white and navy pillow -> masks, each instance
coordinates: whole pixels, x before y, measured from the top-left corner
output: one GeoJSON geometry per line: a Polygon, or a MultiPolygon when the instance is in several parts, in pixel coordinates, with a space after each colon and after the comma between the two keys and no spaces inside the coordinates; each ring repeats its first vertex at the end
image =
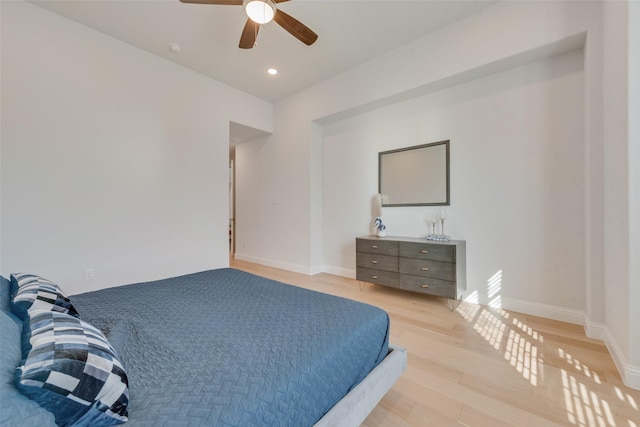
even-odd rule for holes
{"type": "Polygon", "coordinates": [[[16,273],[11,275],[12,311],[19,317],[24,320],[28,317],[28,310],[50,310],[68,314],[75,317],[79,317],[79,314],[69,299],[59,286],[49,280],[36,275],[23,273],[16,273]]]}
{"type": "Polygon", "coordinates": [[[24,394],[38,403],[43,407],[53,413],[59,426],[85,426],[98,427],[118,424],[128,421],[128,379],[123,367],[117,356],[116,352],[102,333],[90,324],[68,314],[45,310],[32,310],[24,323],[22,341],[23,361],[16,374],[16,387],[24,394]]]}

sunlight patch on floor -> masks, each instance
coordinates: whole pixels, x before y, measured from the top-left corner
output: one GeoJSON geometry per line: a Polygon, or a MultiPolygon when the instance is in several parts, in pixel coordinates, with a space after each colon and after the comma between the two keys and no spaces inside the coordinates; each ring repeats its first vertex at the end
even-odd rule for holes
{"type": "MultiPolygon", "coordinates": [[[[474,330],[526,380],[534,387],[544,384],[544,336],[515,315],[502,309],[503,271],[499,270],[487,280],[488,307],[479,304],[480,296],[477,290],[473,291],[458,306],[456,312],[472,325],[474,330]]],[[[556,353],[567,364],[559,370],[562,390],[558,390],[563,397],[567,413],[567,419],[570,424],[577,427],[640,427],[640,412],[637,399],[622,388],[617,386],[613,389],[603,390],[603,381],[598,373],[563,349],[556,346],[552,342],[546,350],[556,353]],[[638,417],[628,417],[623,424],[616,425],[616,416],[620,424],[620,407],[612,406],[616,398],[638,413],[638,417]]]]}
{"type": "Polygon", "coordinates": [[[482,307],[478,301],[478,291],[473,291],[465,300],[459,304],[456,310],[467,322],[471,322],[475,319],[477,314],[482,307]]]}
{"type": "Polygon", "coordinates": [[[627,393],[626,393],[617,386],[615,386],[615,390],[616,394],[621,401],[626,402],[636,411],[640,411],[640,410],[637,403],[633,397],[627,393]]]}
{"type": "Polygon", "coordinates": [[[536,386],[538,382],[539,370],[543,365],[539,357],[539,350],[538,345],[543,343],[543,337],[527,325],[515,318],[511,319],[510,314],[502,309],[502,302],[501,295],[503,283],[503,271],[499,270],[487,280],[487,293],[490,309],[485,308],[477,303],[478,299],[478,292],[474,290],[458,307],[457,311],[467,322],[472,323],[475,331],[482,337],[497,351],[501,352],[506,360],[532,385],[536,386]]]}
{"type": "MultiPolygon", "coordinates": [[[[586,365],[561,348],[557,348],[559,357],[565,361],[572,370],[561,369],[564,398],[569,422],[579,427],[617,427],[610,404],[607,400],[599,396],[595,387],[602,385],[602,381],[597,373],[593,371],[586,365]],[[584,378],[573,375],[572,371],[577,371],[593,381],[593,384],[586,384],[584,378]]],[[[639,411],[636,400],[629,394],[625,392],[618,386],[614,386],[614,391],[617,398],[635,410],[639,411]]],[[[627,427],[638,427],[637,422],[627,418],[627,427]]]]}
{"type": "Polygon", "coordinates": [[[506,328],[506,324],[497,317],[485,310],[483,310],[472,327],[495,349],[500,350],[506,328]]]}
{"type": "Polygon", "coordinates": [[[538,366],[539,361],[538,358],[538,347],[521,334],[512,329],[510,329],[506,348],[504,354],[505,359],[526,379],[534,386],[537,386],[538,366]]]}
{"type": "Polygon", "coordinates": [[[509,362],[512,367],[524,377],[531,385],[536,386],[542,365],[542,360],[539,360],[539,353],[538,344],[543,343],[543,338],[535,331],[515,319],[511,322],[507,321],[510,316],[508,312],[501,311],[497,313],[486,309],[481,306],[464,303],[459,305],[458,310],[465,320],[473,324],[474,330],[509,362]]]}
{"type": "Polygon", "coordinates": [[[603,399],[599,399],[596,393],[589,390],[588,386],[569,373],[563,368],[561,372],[564,397],[568,420],[572,424],[581,427],[589,427],[593,426],[608,427],[616,427],[609,403],[603,399]]]}

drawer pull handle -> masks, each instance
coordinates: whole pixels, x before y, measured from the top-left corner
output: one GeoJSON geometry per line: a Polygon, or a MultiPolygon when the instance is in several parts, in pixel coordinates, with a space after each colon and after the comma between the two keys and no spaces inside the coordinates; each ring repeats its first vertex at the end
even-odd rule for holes
{"type": "Polygon", "coordinates": [[[372,260],[371,262],[372,264],[376,264],[379,262],[376,260],[372,260]]]}
{"type": "Polygon", "coordinates": [[[421,271],[427,271],[430,269],[427,267],[423,267],[422,266],[421,271]]]}
{"type": "Polygon", "coordinates": [[[428,252],[428,250],[421,250],[420,253],[425,254],[429,253],[428,252]]]}
{"type": "Polygon", "coordinates": [[[379,247],[376,245],[372,245],[371,247],[372,249],[376,249],[379,247]]]}
{"type": "Polygon", "coordinates": [[[373,279],[378,279],[378,276],[376,275],[374,275],[370,277],[373,279]]]}
{"type": "Polygon", "coordinates": [[[421,285],[421,288],[427,288],[430,286],[428,284],[425,284],[421,285]]]}

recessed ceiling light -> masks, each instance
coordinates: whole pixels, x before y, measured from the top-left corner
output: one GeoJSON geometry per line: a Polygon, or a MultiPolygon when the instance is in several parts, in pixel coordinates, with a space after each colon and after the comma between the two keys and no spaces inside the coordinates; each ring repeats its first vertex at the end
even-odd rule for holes
{"type": "Polygon", "coordinates": [[[176,43],[170,43],[169,46],[170,51],[174,53],[178,53],[180,52],[182,48],[180,44],[176,43]]]}
{"type": "Polygon", "coordinates": [[[267,70],[268,74],[272,75],[276,75],[278,74],[278,70],[274,68],[270,68],[267,70]]]}

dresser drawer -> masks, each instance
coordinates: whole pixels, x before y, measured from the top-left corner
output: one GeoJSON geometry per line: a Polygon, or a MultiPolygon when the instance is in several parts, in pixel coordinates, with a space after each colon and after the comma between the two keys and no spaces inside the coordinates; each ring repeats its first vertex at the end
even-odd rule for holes
{"type": "Polygon", "coordinates": [[[456,281],[456,265],[451,263],[407,258],[399,258],[399,269],[400,273],[412,275],[452,281],[456,281]]]}
{"type": "Polygon", "coordinates": [[[398,257],[384,255],[365,253],[359,253],[359,251],[356,255],[356,266],[378,270],[398,272],[398,257]]]}
{"type": "Polygon", "coordinates": [[[399,276],[397,272],[384,271],[365,268],[357,267],[356,272],[356,280],[377,284],[396,287],[399,286],[399,276]]]}
{"type": "Polygon", "coordinates": [[[403,257],[453,263],[455,262],[455,246],[440,244],[434,244],[415,242],[399,242],[399,256],[403,257]]]}
{"type": "Polygon", "coordinates": [[[377,254],[393,256],[398,256],[398,241],[388,241],[380,239],[370,239],[356,238],[356,252],[372,253],[377,254]]]}
{"type": "Polygon", "coordinates": [[[424,277],[400,274],[400,282],[399,287],[406,290],[453,299],[457,299],[456,290],[456,283],[448,281],[424,277]]]}

